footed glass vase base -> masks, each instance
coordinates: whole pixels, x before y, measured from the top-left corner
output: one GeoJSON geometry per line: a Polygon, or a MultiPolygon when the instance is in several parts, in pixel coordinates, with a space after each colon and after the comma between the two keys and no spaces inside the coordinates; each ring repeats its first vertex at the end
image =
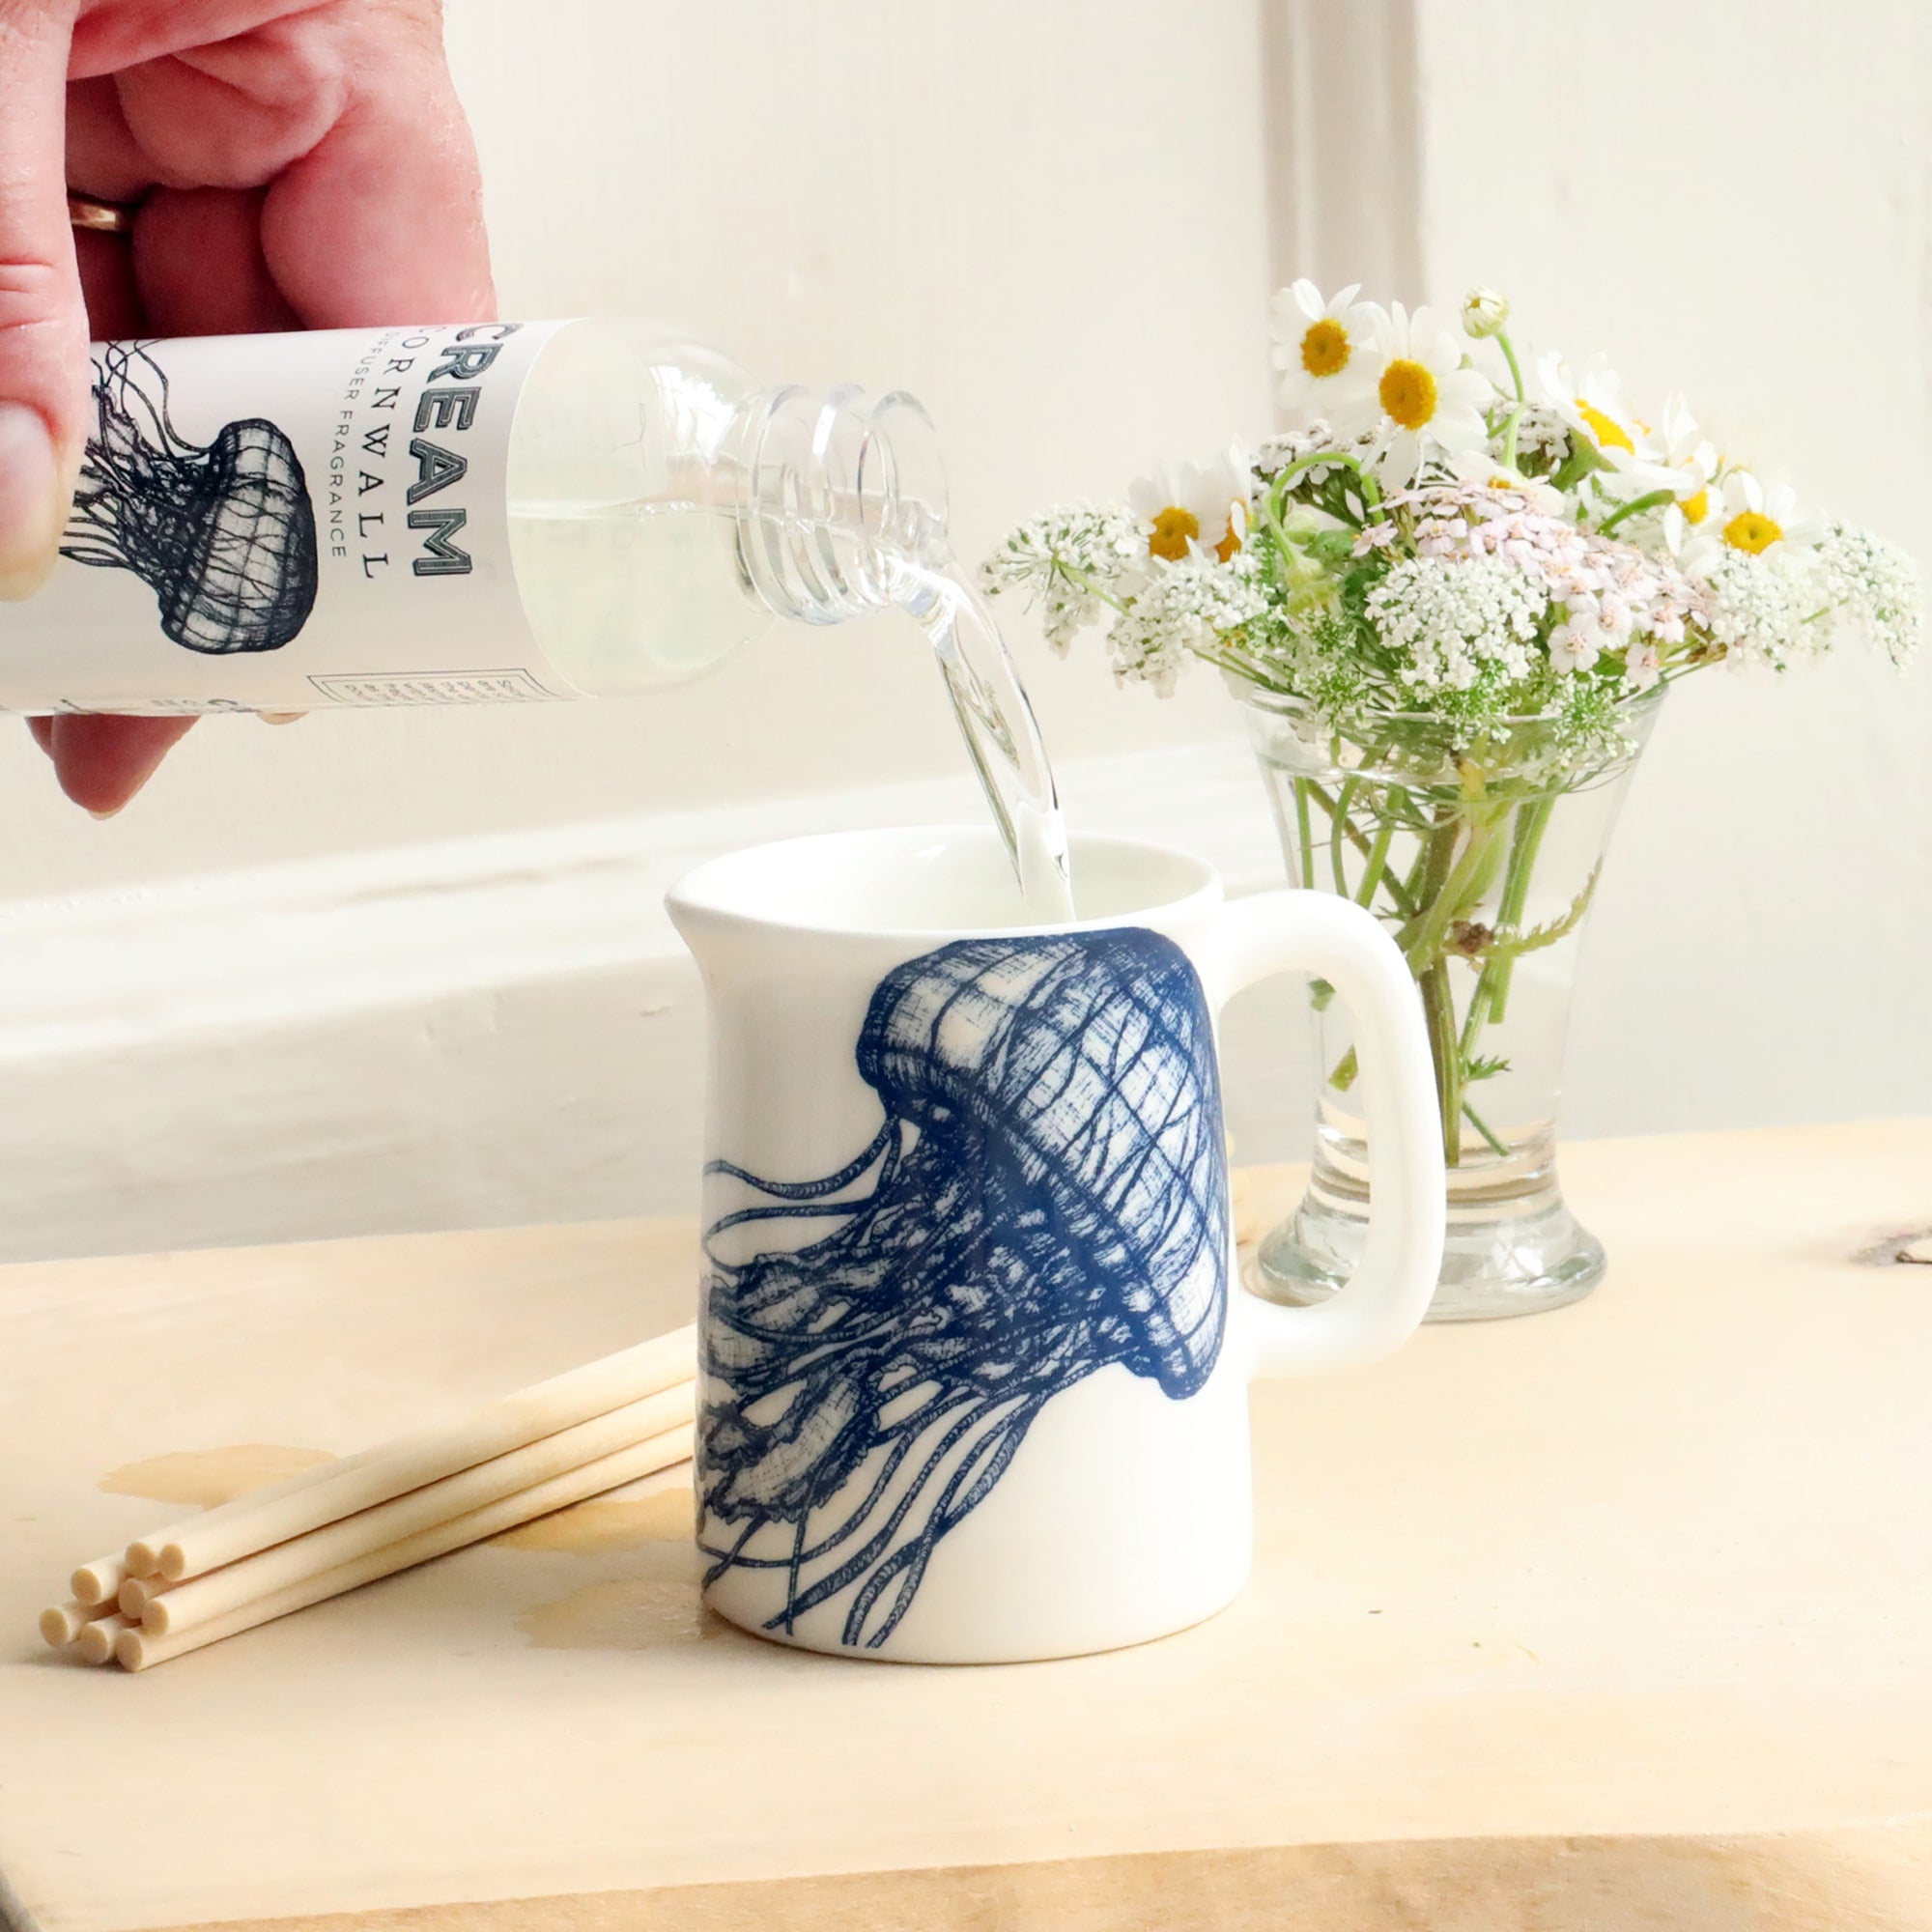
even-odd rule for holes
{"type": "MultiPolygon", "coordinates": [[[[1432,1322],[1481,1321],[1543,1312],[1582,1298],[1601,1281],[1606,1264],[1602,1244],[1575,1217],[1553,1185],[1511,1202],[1499,1213],[1497,1202],[1457,1204],[1453,1188],[1439,1285],[1425,1319],[1432,1322]]],[[[1269,1300],[1306,1306],[1327,1299],[1345,1286],[1359,1261],[1366,1236],[1366,1200],[1337,1199],[1319,1172],[1296,1212],[1264,1236],[1257,1254],[1252,1287],[1269,1300]]]]}

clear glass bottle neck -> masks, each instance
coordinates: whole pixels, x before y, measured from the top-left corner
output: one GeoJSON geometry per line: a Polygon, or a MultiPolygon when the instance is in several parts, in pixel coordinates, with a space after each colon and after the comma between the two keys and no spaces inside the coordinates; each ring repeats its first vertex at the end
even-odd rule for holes
{"type": "Polygon", "coordinates": [[[792,386],[760,391],[742,405],[730,438],[740,560],[752,589],[773,611],[793,621],[828,625],[905,602],[916,577],[943,566],[949,558],[945,475],[930,419],[916,399],[900,391],[877,399],[851,385],[818,392],[792,386]]]}

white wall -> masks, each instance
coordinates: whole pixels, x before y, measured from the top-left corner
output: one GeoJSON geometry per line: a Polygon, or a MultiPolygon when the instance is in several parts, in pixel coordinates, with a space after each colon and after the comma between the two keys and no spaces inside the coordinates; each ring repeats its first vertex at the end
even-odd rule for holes
{"type": "MultiPolygon", "coordinates": [[[[1920,8],[1893,0],[1835,11],[1799,0],[1742,7],[1631,0],[1615,8],[1465,0],[1417,9],[1425,293],[1447,299],[1477,279],[1509,291],[1525,330],[1573,354],[1604,349],[1642,397],[1682,387],[1726,449],[1785,466],[1805,497],[1880,529],[1932,565],[1932,473],[1927,470],[1927,40],[1920,8]]],[[[1907,678],[1857,658],[1779,680],[1711,671],[1674,695],[1634,789],[1586,950],[1568,1077],[1577,1129],[1629,1131],[1922,1112],[1932,1103],[1932,1018],[1923,990],[1932,948],[1932,655],[1907,678]]]]}
{"type": "MultiPolygon", "coordinates": [[[[504,312],[626,311],[682,320],[774,376],[910,385],[932,407],[950,450],[962,550],[975,554],[1008,519],[1059,495],[1108,492],[1152,455],[1200,453],[1267,421],[1264,304],[1271,273],[1368,271],[1445,300],[1478,277],[1509,289],[1533,332],[1572,349],[1606,348],[1645,393],[1681,383],[1740,448],[1784,453],[1804,488],[1932,554],[1923,450],[1923,36],[1903,0],[1873,0],[1832,35],[1809,0],[1736,8],[1278,1],[984,0],[964,4],[451,0],[448,40],[481,144],[504,312]]],[[[125,818],[102,827],[60,805],[25,735],[0,734],[0,1062],[13,1104],[0,1122],[0,1253],[42,1253],[620,1211],[690,1199],[696,1123],[695,993],[653,903],[684,856],[792,828],[962,809],[960,763],[936,681],[910,628],[883,621],[840,635],[785,635],[690,692],[649,704],[205,724],[125,818]]],[[[1922,1110],[1932,1078],[1918,963],[1932,952],[1932,678],[1849,663],[1782,685],[1712,674],[1675,696],[1635,789],[1586,953],[1567,1125],[1578,1134],[1922,1110]]],[[[1264,804],[1208,681],[1165,707],[1020,645],[1081,823],[1162,832],[1204,846],[1246,888],[1273,873],[1264,804]]],[[[1294,1151],[1309,1099],[1295,1014],[1280,996],[1243,1010],[1230,1033],[1236,1132],[1249,1154],[1294,1151]]]]}

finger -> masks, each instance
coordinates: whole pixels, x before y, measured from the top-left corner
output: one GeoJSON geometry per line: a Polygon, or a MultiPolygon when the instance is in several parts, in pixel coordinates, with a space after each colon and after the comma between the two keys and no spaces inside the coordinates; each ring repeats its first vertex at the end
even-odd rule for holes
{"type": "Polygon", "coordinates": [[[21,597],[39,587],[52,566],[67,515],[83,436],[88,379],[87,327],[66,203],[63,123],[71,6],[64,0],[0,0],[0,596],[21,597]]]}
{"type": "Polygon", "coordinates": [[[136,216],[133,238],[133,279],[149,329],[163,335],[260,333],[296,327],[297,316],[268,271],[260,239],[261,191],[213,188],[190,191],[157,188],[147,198],[136,216]]]}
{"type": "Polygon", "coordinates": [[[70,72],[76,77],[114,74],[183,49],[204,49],[243,35],[266,22],[317,6],[319,0],[131,0],[128,5],[95,1],[74,23],[70,72]]]}
{"type": "Polygon", "coordinates": [[[124,339],[148,333],[135,286],[133,265],[128,241],[120,236],[77,230],[74,242],[90,333],[94,341],[124,339]]]}
{"type": "MultiPolygon", "coordinates": [[[[66,95],[66,180],[71,191],[114,203],[136,202],[152,185],[152,174],[126,127],[112,80],[101,78],[69,83],[66,95]]],[[[125,235],[76,229],[73,238],[91,338],[96,341],[123,339],[148,333],[135,292],[130,240],[125,235]]]]}
{"type": "MultiPolygon", "coordinates": [[[[263,209],[261,237],[270,270],[303,323],[310,327],[361,327],[403,322],[485,320],[496,313],[475,152],[442,52],[439,12],[427,0],[349,0],[328,14],[354,82],[346,105],[327,135],[271,185],[263,209]]],[[[284,34],[325,18],[317,14],[283,25],[284,34]]]]}
{"type": "MultiPolygon", "coordinates": [[[[104,76],[68,82],[65,134],[67,185],[75,192],[112,203],[135,202],[155,180],[154,168],[128,128],[114,79],[104,76]]],[[[77,34],[85,29],[85,20],[77,25],[77,34]]]]}
{"type": "Polygon", "coordinates": [[[148,781],[169,749],[192,726],[193,719],[117,717],[64,713],[52,720],[51,752],[61,788],[71,800],[98,816],[109,816],[123,809],[148,781]]]}
{"type": "Polygon", "coordinates": [[[260,187],[322,139],[338,119],[354,88],[343,51],[344,31],[334,23],[345,0],[334,5],[269,23],[238,37],[152,59],[117,74],[114,84],[125,125],[159,182],[176,186],[260,187]]]}

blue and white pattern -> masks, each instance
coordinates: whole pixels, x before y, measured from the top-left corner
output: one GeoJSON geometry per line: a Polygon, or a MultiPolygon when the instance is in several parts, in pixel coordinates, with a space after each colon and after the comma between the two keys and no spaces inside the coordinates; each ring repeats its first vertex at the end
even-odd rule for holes
{"type": "Polygon", "coordinates": [[[751,1190],[752,1204],[718,1218],[706,1232],[705,1403],[699,1428],[698,1478],[711,1581],[733,1567],[783,1571],[783,1604],[767,1627],[786,1634],[810,1609],[844,1597],[843,1642],[879,1648],[910,1607],[937,1543],[993,1491],[1048,1401],[1115,1362],[1182,1401],[1203,1388],[1217,1360],[1226,1318],[1230,1253],[1225,1149],[1211,1022],[1196,974],[1179,947],[1152,931],[1129,928],[1085,934],[983,937],[952,943],[899,966],[876,987],[857,1045],[858,1069],[886,1113],[873,1141],[839,1171],[807,1182],[773,1181],[719,1160],[706,1173],[751,1190]],[[728,1260],[759,1223],[836,1220],[832,1233],[728,1260]]]}

